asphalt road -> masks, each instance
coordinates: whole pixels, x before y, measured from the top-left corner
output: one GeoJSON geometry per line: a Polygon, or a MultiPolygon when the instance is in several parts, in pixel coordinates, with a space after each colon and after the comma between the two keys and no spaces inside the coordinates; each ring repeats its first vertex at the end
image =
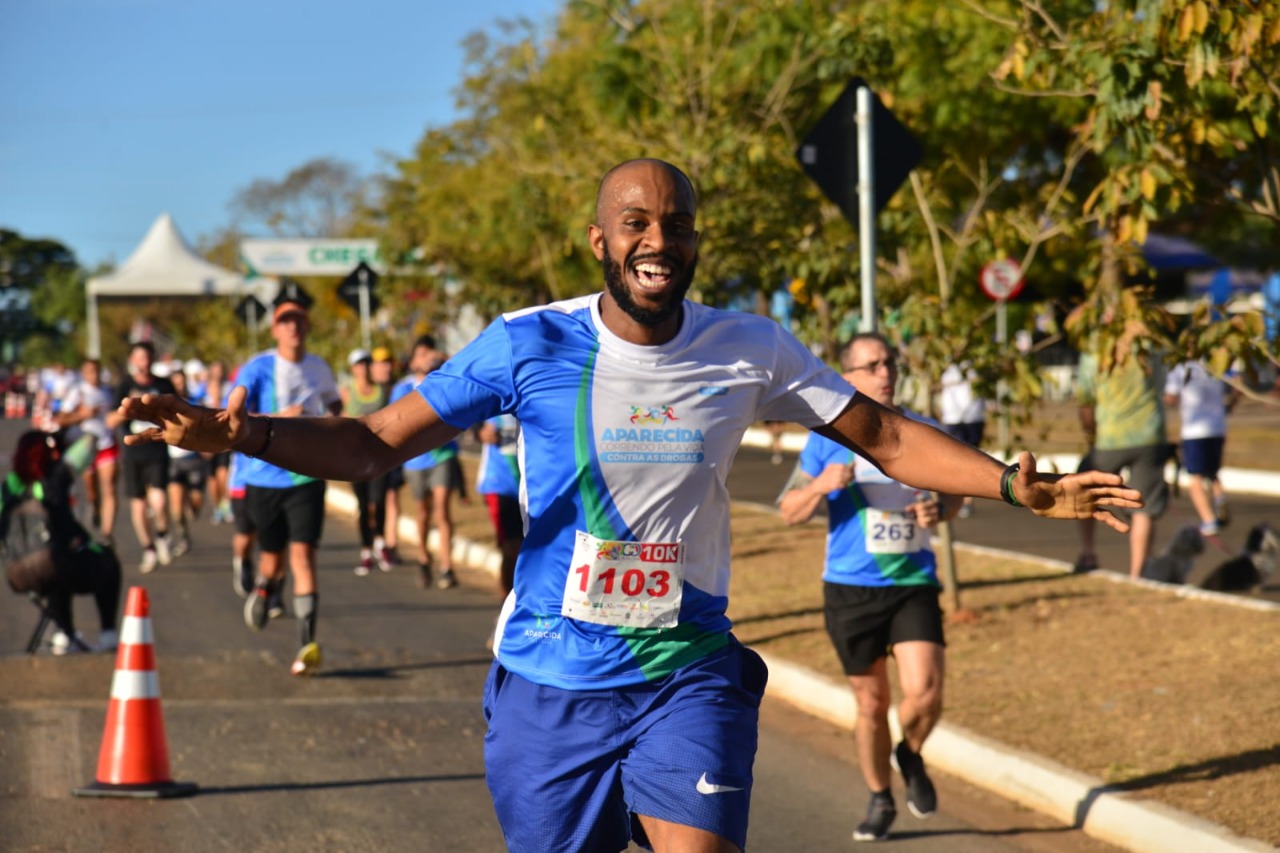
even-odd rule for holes
{"type": "MultiPolygon", "coordinates": [[[[174,779],[198,783],[198,795],[175,800],[104,800],[72,798],[68,791],[94,780],[115,659],[113,655],[26,656],[23,651],[38,614],[22,595],[0,595],[0,846],[6,850],[347,851],[496,851],[504,848],[484,784],[480,693],[490,660],[484,645],[500,603],[487,575],[463,572],[463,586],[451,591],[418,590],[408,569],[358,579],[351,571],[358,555],[351,520],[331,515],[320,555],[320,638],[327,664],[316,679],[294,679],[287,672],[297,644],[292,619],[277,620],[259,634],[245,628],[231,584],[228,528],[199,525],[193,552],[145,578],[136,571],[138,548],[126,526],[118,535],[127,586],[144,585],[150,598],[166,733],[174,779]]],[[[779,701],[765,700],[749,848],[756,851],[845,850],[866,803],[849,733],[798,713],[779,701]]],[[[1084,851],[1113,849],[954,779],[938,776],[942,811],[927,823],[901,811],[894,847],[905,851],[1084,851]]],[[[90,600],[78,598],[76,621],[91,641],[98,627],[90,600]]],[[[0,448],[12,447],[16,425],[0,423],[0,448]]]]}

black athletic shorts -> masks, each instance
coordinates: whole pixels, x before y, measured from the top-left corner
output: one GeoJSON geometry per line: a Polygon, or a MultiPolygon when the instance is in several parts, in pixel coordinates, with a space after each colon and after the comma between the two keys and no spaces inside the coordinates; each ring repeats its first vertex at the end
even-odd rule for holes
{"type": "Polygon", "coordinates": [[[484,494],[490,518],[494,526],[498,545],[501,546],[509,541],[516,542],[523,540],[523,518],[518,498],[491,493],[484,494]]]}
{"type": "Polygon", "coordinates": [[[125,497],[132,499],[141,499],[146,497],[148,488],[165,489],[169,482],[169,458],[166,452],[165,456],[145,457],[140,459],[133,455],[124,455],[122,461],[122,477],[125,497]]]}
{"type": "Polygon", "coordinates": [[[233,516],[233,528],[235,533],[245,535],[253,535],[257,532],[250,517],[244,496],[229,499],[233,516]]]}
{"type": "Polygon", "coordinates": [[[296,542],[316,546],[321,538],[324,523],[326,481],[317,480],[287,488],[269,488],[250,485],[246,486],[245,507],[250,521],[257,531],[259,548],[265,552],[281,552],[290,543],[296,542]]]}
{"type": "Polygon", "coordinates": [[[824,582],[825,620],[827,631],[847,675],[858,675],[867,671],[878,659],[888,655],[894,643],[925,640],[945,647],[942,613],[939,601],[940,588],[931,585],[876,587],[855,586],[824,582]]]}
{"type": "Polygon", "coordinates": [[[403,466],[397,466],[385,474],[386,490],[391,491],[400,489],[406,483],[403,466]]]}
{"type": "Polygon", "coordinates": [[[206,486],[208,475],[208,461],[200,455],[194,453],[181,457],[171,458],[170,463],[169,477],[170,483],[178,483],[190,490],[197,491],[202,491],[206,486]]]}
{"type": "Polygon", "coordinates": [[[944,424],[944,430],[954,438],[975,447],[981,446],[985,429],[985,421],[944,424]]]}

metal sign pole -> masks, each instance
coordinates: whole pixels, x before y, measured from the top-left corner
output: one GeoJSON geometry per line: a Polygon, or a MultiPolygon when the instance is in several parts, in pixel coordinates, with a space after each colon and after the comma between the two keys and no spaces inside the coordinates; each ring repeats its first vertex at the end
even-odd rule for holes
{"type": "Polygon", "coordinates": [[[370,295],[367,269],[362,266],[357,271],[359,286],[359,309],[361,325],[363,347],[367,350],[371,350],[370,295]]]}
{"type": "Polygon", "coordinates": [[[101,344],[97,298],[96,294],[90,292],[87,297],[86,312],[86,323],[87,331],[86,354],[89,358],[97,359],[101,357],[101,344]]]}
{"type": "MultiPolygon", "coordinates": [[[[1007,384],[1002,375],[997,384],[998,422],[998,444],[1001,452],[1005,452],[1009,446],[1009,423],[1006,398],[1007,392],[1007,384]]],[[[996,341],[999,353],[1002,357],[1006,354],[1007,330],[1007,299],[997,299],[996,322],[996,341]]]]}
{"type": "Polygon", "coordinates": [[[861,293],[861,332],[873,332],[877,330],[877,311],[874,287],[875,279],[875,207],[872,112],[872,91],[863,85],[856,91],[856,109],[858,168],[858,184],[861,293]]]}

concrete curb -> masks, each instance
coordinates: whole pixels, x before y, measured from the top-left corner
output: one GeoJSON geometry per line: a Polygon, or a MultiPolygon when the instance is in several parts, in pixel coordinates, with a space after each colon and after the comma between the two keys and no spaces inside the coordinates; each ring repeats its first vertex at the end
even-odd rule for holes
{"type": "MultiPolygon", "coordinates": [[[[1237,835],[1225,827],[1169,807],[1108,789],[1102,780],[942,721],[928,739],[922,753],[933,767],[1047,815],[1067,825],[1081,828],[1087,835],[1137,853],[1166,853],[1171,850],[1195,850],[1199,853],[1260,853],[1276,849],[1260,841],[1237,835]]],[[[848,686],[831,680],[803,666],[761,653],[769,670],[769,693],[832,725],[852,730],[857,705],[848,686]]],[[[490,545],[454,536],[454,563],[480,569],[497,578],[502,555],[490,545]]],[[[325,501],[331,510],[349,515],[356,514],[355,496],[345,488],[328,488],[325,501]]],[[[1052,568],[1070,572],[1070,565],[1062,561],[1040,559],[1024,554],[956,543],[956,547],[1032,560],[1052,568]]],[[[417,536],[416,522],[402,516],[398,533],[408,542],[417,536]]],[[[1243,603],[1237,597],[1204,592],[1199,596],[1234,604],[1243,603]]],[[[1167,585],[1116,577],[1123,582],[1149,584],[1163,590],[1167,585]]],[[[901,735],[895,714],[890,717],[895,739],[901,735]]],[[[431,532],[428,546],[438,548],[435,530],[431,532]]],[[[766,444],[769,435],[760,430],[766,444]]]]}

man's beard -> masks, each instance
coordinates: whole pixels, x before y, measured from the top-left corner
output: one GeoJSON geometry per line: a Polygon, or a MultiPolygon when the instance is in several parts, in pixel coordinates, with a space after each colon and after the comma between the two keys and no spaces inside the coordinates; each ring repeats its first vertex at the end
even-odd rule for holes
{"type": "Polygon", "coordinates": [[[666,303],[655,310],[640,307],[633,299],[625,283],[621,264],[613,260],[606,242],[603,252],[602,266],[607,290],[620,309],[636,322],[648,328],[655,328],[678,313],[696,272],[697,256],[685,267],[674,262],[670,258],[659,255],[648,255],[637,257],[637,262],[648,260],[662,260],[680,273],[666,303]]]}

